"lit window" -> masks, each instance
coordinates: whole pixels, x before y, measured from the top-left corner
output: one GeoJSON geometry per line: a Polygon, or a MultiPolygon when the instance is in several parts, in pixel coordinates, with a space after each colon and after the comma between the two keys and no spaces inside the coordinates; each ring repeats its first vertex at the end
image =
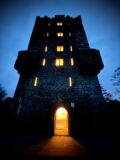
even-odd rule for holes
{"type": "Polygon", "coordinates": [[[48,23],[48,26],[50,26],[50,23],[48,23]]]}
{"type": "Polygon", "coordinates": [[[60,58],[60,59],[57,58],[55,62],[55,65],[58,66],[63,66],[64,64],[64,59],[60,58]]]}
{"type": "Polygon", "coordinates": [[[62,26],[62,22],[57,22],[57,26],[62,26]]]}
{"type": "Polygon", "coordinates": [[[69,77],[69,87],[72,87],[72,79],[73,78],[69,77]]]}
{"type": "Polygon", "coordinates": [[[71,37],[71,33],[69,31],[69,37],[71,37]]]}
{"type": "Polygon", "coordinates": [[[35,77],[34,82],[34,83],[35,88],[38,84],[38,77],[35,77]]]}
{"type": "Polygon", "coordinates": [[[42,62],[42,66],[45,66],[46,64],[46,59],[44,58],[42,62]]]}
{"type": "Polygon", "coordinates": [[[71,65],[72,67],[74,64],[74,59],[72,58],[70,59],[71,65]]]}
{"type": "Polygon", "coordinates": [[[58,32],[57,35],[59,37],[63,37],[63,32],[58,32]]]}
{"type": "Polygon", "coordinates": [[[57,46],[57,52],[63,52],[64,50],[64,46],[57,46]]]}
{"type": "Polygon", "coordinates": [[[72,46],[70,46],[70,50],[72,53],[73,49],[72,46]]]}
{"type": "Polygon", "coordinates": [[[46,45],[45,47],[45,52],[49,51],[48,50],[48,47],[46,45]]]}
{"type": "Polygon", "coordinates": [[[47,32],[47,37],[49,37],[49,32],[47,32]]]}

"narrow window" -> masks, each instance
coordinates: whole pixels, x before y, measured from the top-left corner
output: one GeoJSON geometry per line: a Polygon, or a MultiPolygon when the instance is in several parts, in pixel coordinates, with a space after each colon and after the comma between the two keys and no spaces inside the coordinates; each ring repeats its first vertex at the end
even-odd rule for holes
{"type": "Polygon", "coordinates": [[[57,26],[62,26],[62,22],[57,22],[57,26]]]}
{"type": "Polygon", "coordinates": [[[72,79],[73,78],[69,77],[69,87],[72,87],[72,79]]]}
{"type": "Polygon", "coordinates": [[[71,45],[70,47],[70,51],[72,52],[73,51],[73,47],[71,45]]]}
{"type": "Polygon", "coordinates": [[[47,37],[49,37],[49,32],[47,32],[47,37]]]}
{"type": "Polygon", "coordinates": [[[57,52],[63,52],[64,50],[64,46],[57,46],[57,52]]]}
{"type": "Polygon", "coordinates": [[[72,58],[70,59],[71,65],[72,67],[74,64],[74,59],[72,58]]]}
{"type": "Polygon", "coordinates": [[[64,64],[64,59],[60,58],[57,58],[55,62],[55,65],[58,66],[63,66],[64,64]]]}
{"type": "Polygon", "coordinates": [[[64,61],[65,60],[61,59],[59,61],[60,66],[63,66],[64,65],[64,61]]]}
{"type": "Polygon", "coordinates": [[[63,37],[63,32],[58,32],[57,35],[59,37],[63,37]]]}
{"type": "Polygon", "coordinates": [[[38,77],[35,77],[34,82],[34,83],[35,88],[38,84],[38,77]]]}
{"type": "Polygon", "coordinates": [[[42,66],[45,66],[46,64],[46,59],[44,58],[42,62],[42,66]]]}
{"type": "Polygon", "coordinates": [[[45,52],[49,51],[48,50],[48,47],[46,45],[45,47],[45,52]]]}
{"type": "Polygon", "coordinates": [[[56,66],[59,66],[59,59],[56,59],[56,63],[55,61],[56,66]]]}
{"type": "Polygon", "coordinates": [[[71,37],[71,33],[69,31],[69,37],[71,37]]]}

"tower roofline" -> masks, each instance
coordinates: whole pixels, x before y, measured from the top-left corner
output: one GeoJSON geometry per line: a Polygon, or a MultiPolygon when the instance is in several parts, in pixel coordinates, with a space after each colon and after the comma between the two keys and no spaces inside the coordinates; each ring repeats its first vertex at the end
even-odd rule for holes
{"type": "MultiPolygon", "coordinates": [[[[72,17],[68,15],[56,15],[52,17],[44,16],[45,17],[37,16],[36,19],[44,18],[48,19],[61,18],[68,18],[73,19],[73,17],[72,17]]],[[[74,19],[79,18],[81,19],[81,16],[79,15],[75,17],[74,16],[74,19]]]]}

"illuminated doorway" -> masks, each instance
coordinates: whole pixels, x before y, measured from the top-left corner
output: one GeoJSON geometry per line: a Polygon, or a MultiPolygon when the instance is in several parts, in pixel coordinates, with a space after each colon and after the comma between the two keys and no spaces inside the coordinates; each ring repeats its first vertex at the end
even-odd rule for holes
{"type": "Polygon", "coordinates": [[[68,126],[69,119],[68,121],[69,117],[68,112],[65,108],[61,107],[57,109],[54,116],[54,135],[69,135],[69,124],[68,126]]]}

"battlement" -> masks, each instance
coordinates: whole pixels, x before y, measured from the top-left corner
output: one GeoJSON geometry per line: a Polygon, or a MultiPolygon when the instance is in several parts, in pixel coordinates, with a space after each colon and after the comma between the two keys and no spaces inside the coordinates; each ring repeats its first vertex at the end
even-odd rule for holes
{"type": "Polygon", "coordinates": [[[100,71],[101,70],[102,70],[104,66],[101,58],[99,50],[93,49],[87,49],[83,50],[78,50],[77,55],[76,53],[76,58],[79,70],[79,73],[83,75],[85,74],[86,75],[97,75],[100,71]]]}

